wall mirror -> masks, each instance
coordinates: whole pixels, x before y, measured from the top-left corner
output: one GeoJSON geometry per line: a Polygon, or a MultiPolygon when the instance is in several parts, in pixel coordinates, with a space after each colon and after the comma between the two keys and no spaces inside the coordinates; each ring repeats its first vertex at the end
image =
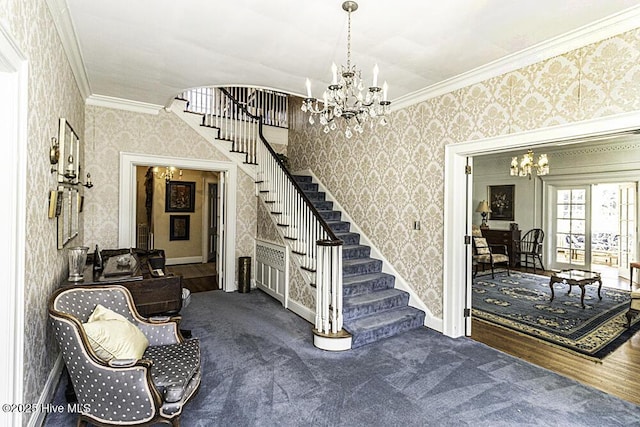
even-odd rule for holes
{"type": "Polygon", "coordinates": [[[57,245],[58,249],[62,249],[74,238],[78,235],[79,229],[79,217],[81,196],[77,188],[72,188],[59,185],[57,193],[58,214],[57,219],[57,245]]]}
{"type": "Polygon", "coordinates": [[[58,142],[59,144],[59,155],[57,173],[59,183],[67,183],[74,184],[78,183],[78,179],[80,172],[80,140],[70,124],[65,118],[60,118],[58,142]]]}

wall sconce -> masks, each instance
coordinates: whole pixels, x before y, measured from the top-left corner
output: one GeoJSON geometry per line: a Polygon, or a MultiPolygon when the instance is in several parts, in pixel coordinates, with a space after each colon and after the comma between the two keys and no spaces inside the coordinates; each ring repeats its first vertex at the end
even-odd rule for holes
{"type": "Polygon", "coordinates": [[[172,180],[173,180],[175,172],[178,171],[179,179],[182,179],[183,172],[182,169],[178,170],[177,168],[171,166],[166,166],[164,171],[160,173],[160,168],[157,166],[153,168],[154,177],[155,176],[161,179],[164,178],[166,182],[167,183],[168,183],[172,180]]]}
{"type": "Polygon", "coordinates": [[[50,152],[49,153],[51,166],[51,173],[53,173],[57,172],[57,165],[59,161],[60,153],[60,149],[58,141],[56,137],[52,137],[51,140],[50,152]]]}
{"type": "Polygon", "coordinates": [[[482,223],[480,227],[482,229],[488,229],[489,227],[487,223],[487,215],[492,212],[487,201],[486,200],[482,200],[479,204],[476,210],[476,212],[477,212],[481,213],[482,219],[482,223]]]}
{"type": "MultiPolygon", "coordinates": [[[[87,188],[92,188],[93,186],[90,173],[87,173],[85,184],[78,180],[77,181],[76,168],[73,155],[69,155],[67,158],[67,165],[62,175],[66,180],[65,184],[76,185],[81,185],[87,188]]],[[[60,146],[57,137],[51,137],[51,144],[49,154],[51,166],[51,173],[58,173],[60,158],[60,146]]]]}

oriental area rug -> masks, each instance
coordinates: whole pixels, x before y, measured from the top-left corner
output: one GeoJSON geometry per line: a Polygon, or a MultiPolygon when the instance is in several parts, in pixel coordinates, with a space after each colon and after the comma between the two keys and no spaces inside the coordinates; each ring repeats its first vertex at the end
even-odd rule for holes
{"type": "Polygon", "coordinates": [[[627,328],[625,315],[630,305],[630,292],[616,289],[601,288],[602,301],[597,296],[598,285],[586,285],[585,300],[586,308],[582,308],[580,301],[581,289],[575,285],[569,294],[569,285],[562,283],[554,284],[555,299],[551,302],[551,291],[549,287],[549,277],[519,272],[511,272],[510,277],[504,272],[499,272],[493,280],[490,274],[473,278],[473,289],[472,312],[474,318],[516,331],[548,342],[552,344],[595,360],[601,359],[612,352],[640,329],[640,322],[637,318],[632,321],[631,328],[627,328]]]}

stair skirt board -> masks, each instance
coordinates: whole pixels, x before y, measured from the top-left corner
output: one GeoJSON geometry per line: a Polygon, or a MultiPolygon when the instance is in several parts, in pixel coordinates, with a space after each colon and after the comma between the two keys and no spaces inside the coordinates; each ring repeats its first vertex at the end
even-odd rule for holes
{"type": "Polygon", "coordinates": [[[340,211],[333,210],[333,202],[327,201],[325,192],[319,191],[319,185],[312,182],[312,176],[294,175],[295,179],[339,239],[343,240],[343,305],[344,329],[349,337],[326,335],[314,331],[314,343],[317,347],[329,350],[345,349],[347,339],[352,349],[425,325],[425,312],[409,306],[409,294],[395,288],[395,276],[382,272],[383,261],[371,258],[371,247],[360,244],[360,235],[350,231],[351,224],[343,219],[340,211]]]}

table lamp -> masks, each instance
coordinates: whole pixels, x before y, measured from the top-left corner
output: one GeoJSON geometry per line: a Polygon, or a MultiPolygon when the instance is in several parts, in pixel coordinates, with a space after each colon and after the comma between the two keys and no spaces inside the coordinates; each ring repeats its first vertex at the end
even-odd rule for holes
{"type": "Polygon", "coordinates": [[[491,212],[492,212],[487,201],[486,200],[482,200],[479,204],[476,210],[476,212],[477,212],[481,213],[482,217],[482,223],[480,227],[482,229],[488,229],[489,227],[487,223],[487,214],[491,212]]]}

